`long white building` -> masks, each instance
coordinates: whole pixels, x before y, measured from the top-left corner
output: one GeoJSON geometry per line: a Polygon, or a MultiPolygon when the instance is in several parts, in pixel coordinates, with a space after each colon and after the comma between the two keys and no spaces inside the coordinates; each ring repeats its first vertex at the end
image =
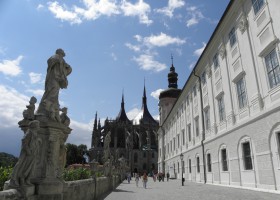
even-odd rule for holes
{"type": "Polygon", "coordinates": [[[158,165],[158,170],[165,173],[169,172],[172,177],[181,178],[183,172],[186,181],[200,182],[275,190],[280,190],[280,70],[279,62],[280,56],[279,42],[280,34],[280,0],[231,0],[209,41],[204,51],[197,62],[182,90],[177,89],[177,76],[174,66],[170,67],[169,80],[169,88],[161,93],[159,102],[160,116],[160,127],[158,133],[159,150],[158,165]],[[179,159],[181,154],[183,159],[179,159]]]}

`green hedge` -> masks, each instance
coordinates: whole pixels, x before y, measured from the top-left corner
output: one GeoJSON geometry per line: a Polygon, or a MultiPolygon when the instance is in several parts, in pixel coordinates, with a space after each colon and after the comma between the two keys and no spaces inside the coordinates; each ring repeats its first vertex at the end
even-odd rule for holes
{"type": "Polygon", "coordinates": [[[82,168],[78,168],[76,169],[65,169],[63,173],[63,179],[66,181],[71,181],[85,179],[91,178],[91,171],[88,169],[82,168]]]}
{"type": "Polygon", "coordinates": [[[4,187],[4,183],[11,178],[10,177],[10,176],[12,172],[13,168],[11,167],[0,167],[0,191],[2,191],[4,187]]]}

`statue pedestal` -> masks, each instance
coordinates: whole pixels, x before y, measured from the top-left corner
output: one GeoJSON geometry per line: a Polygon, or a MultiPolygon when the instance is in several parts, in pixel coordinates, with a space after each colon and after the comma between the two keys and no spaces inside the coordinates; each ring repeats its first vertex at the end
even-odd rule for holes
{"type": "MultiPolygon", "coordinates": [[[[40,140],[40,146],[38,155],[36,159],[36,163],[33,175],[32,174],[31,182],[36,185],[36,197],[41,200],[50,200],[48,199],[57,200],[63,200],[63,182],[60,178],[65,165],[66,159],[66,155],[65,142],[67,138],[71,131],[70,128],[58,122],[52,121],[48,121],[42,120],[42,116],[38,115],[34,117],[40,121],[40,128],[38,131],[38,136],[40,140]]],[[[23,130],[25,128],[20,126],[23,130]]]]}
{"type": "Polygon", "coordinates": [[[43,200],[51,200],[49,199],[58,200],[63,200],[63,182],[56,179],[52,180],[45,180],[38,185],[37,195],[38,199],[43,200]]]}

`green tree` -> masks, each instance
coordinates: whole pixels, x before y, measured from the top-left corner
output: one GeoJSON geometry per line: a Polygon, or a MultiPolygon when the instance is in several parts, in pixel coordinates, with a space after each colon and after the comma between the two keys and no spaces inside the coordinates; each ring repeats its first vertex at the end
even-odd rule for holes
{"type": "Polygon", "coordinates": [[[87,146],[83,144],[82,144],[78,146],[74,144],[67,143],[66,145],[67,151],[67,160],[66,164],[67,166],[73,164],[81,164],[85,163],[85,159],[84,159],[83,155],[87,153],[87,146]]]}
{"type": "Polygon", "coordinates": [[[16,163],[18,159],[19,158],[17,158],[14,156],[10,154],[2,152],[0,152],[0,167],[7,167],[11,166],[13,167],[16,163]]]}

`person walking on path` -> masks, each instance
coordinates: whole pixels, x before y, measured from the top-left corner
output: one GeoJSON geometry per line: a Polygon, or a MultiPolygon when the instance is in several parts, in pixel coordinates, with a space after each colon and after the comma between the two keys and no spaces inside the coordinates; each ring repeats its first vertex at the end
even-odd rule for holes
{"type": "Polygon", "coordinates": [[[146,172],[144,172],[143,177],[143,186],[146,190],[147,187],[147,183],[148,179],[146,172]]]}
{"type": "Polygon", "coordinates": [[[166,177],[167,177],[167,181],[169,181],[170,174],[169,173],[168,171],[166,177]]]}
{"type": "Polygon", "coordinates": [[[127,177],[128,183],[130,183],[131,177],[130,171],[128,174],[127,172],[127,177]]]}
{"type": "Polygon", "coordinates": [[[138,186],[139,180],[140,178],[138,173],[135,174],[135,180],[137,188],[138,186]]]}

